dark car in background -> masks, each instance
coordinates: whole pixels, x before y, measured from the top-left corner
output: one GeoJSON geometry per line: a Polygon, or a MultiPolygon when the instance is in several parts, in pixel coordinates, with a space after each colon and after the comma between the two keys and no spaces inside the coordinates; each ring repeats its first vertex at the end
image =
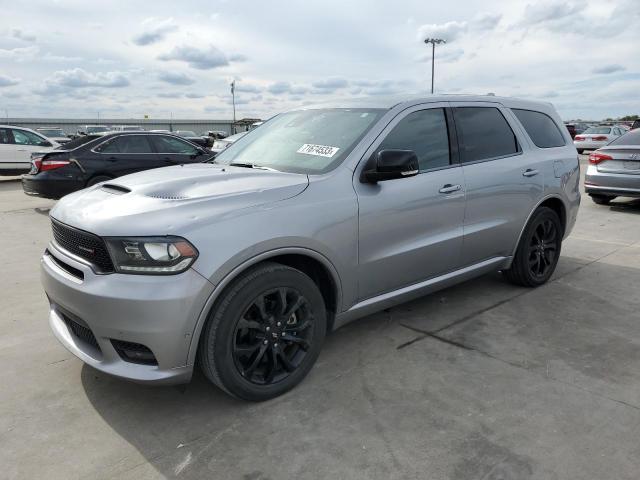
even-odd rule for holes
{"type": "Polygon", "coordinates": [[[62,128],[58,127],[40,127],[35,129],[37,132],[54,141],[61,145],[62,145],[70,141],[71,139],[63,130],[62,128]]]}
{"type": "Polygon", "coordinates": [[[67,194],[123,175],[159,167],[207,161],[212,157],[211,153],[203,148],[175,135],[158,133],[120,132],[82,136],[53,151],[32,154],[30,172],[22,177],[22,184],[25,194],[49,198],[58,199],[67,194]]]}
{"type": "Polygon", "coordinates": [[[574,139],[577,133],[576,126],[573,124],[565,124],[565,126],[570,134],[572,139],[574,139]]]}
{"type": "Polygon", "coordinates": [[[208,137],[204,136],[197,135],[195,132],[191,131],[177,130],[172,133],[186,139],[193,143],[200,145],[202,147],[207,148],[209,144],[208,137]]]}

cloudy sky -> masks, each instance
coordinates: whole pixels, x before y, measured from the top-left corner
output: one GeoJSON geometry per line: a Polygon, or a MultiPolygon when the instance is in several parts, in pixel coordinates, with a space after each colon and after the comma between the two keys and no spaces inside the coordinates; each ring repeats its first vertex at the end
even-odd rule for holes
{"type": "Polygon", "coordinates": [[[640,113],[640,48],[637,35],[640,28],[640,0],[522,0],[464,0],[444,2],[419,0],[256,0],[112,1],[96,3],[83,0],[29,0],[28,7],[4,9],[0,20],[0,117],[34,116],[140,118],[146,114],[156,118],[230,118],[231,112],[230,80],[236,79],[238,117],[264,117],[295,106],[343,97],[427,92],[430,87],[430,51],[421,41],[429,35],[444,38],[448,43],[436,51],[436,93],[489,93],[553,101],[564,118],[598,118],[640,113]]]}

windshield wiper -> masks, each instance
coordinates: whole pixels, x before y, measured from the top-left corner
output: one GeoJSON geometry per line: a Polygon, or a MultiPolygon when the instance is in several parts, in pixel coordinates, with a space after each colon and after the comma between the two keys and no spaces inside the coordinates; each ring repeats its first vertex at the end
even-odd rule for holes
{"type": "Polygon", "coordinates": [[[233,166],[245,168],[259,169],[264,170],[274,171],[278,171],[278,170],[268,167],[250,163],[244,163],[238,162],[240,163],[230,163],[229,166],[233,166]]]}

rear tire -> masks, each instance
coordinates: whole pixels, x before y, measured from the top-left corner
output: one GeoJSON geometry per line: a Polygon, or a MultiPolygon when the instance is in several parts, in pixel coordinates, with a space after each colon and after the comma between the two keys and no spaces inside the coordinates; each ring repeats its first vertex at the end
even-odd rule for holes
{"type": "Polygon", "coordinates": [[[102,182],[108,181],[113,179],[111,177],[104,175],[100,175],[93,177],[87,182],[86,187],[90,187],[102,182]]]}
{"type": "Polygon", "coordinates": [[[608,205],[612,200],[616,198],[615,196],[595,195],[592,194],[591,197],[594,202],[595,203],[599,205],[608,205]]]}
{"type": "Polygon", "coordinates": [[[555,211],[547,207],[540,207],[534,213],[524,230],[510,269],[503,272],[507,279],[514,284],[529,287],[536,287],[546,283],[553,273],[555,269],[560,255],[563,229],[559,218],[555,211]]]}
{"type": "Polygon", "coordinates": [[[220,388],[233,396],[250,401],[264,401],[281,395],[301,382],[313,366],[320,352],[325,335],[326,325],[326,312],[322,295],[315,283],[305,274],[288,266],[270,262],[261,264],[244,273],[223,292],[210,313],[199,342],[198,358],[202,371],[208,379],[220,388]]]}

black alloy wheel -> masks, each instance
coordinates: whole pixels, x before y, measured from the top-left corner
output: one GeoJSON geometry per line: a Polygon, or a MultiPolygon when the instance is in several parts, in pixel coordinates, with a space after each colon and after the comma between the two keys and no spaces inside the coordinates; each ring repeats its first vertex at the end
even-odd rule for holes
{"type": "Polygon", "coordinates": [[[540,221],[536,226],[530,238],[529,249],[529,262],[530,274],[537,278],[545,278],[549,270],[555,266],[556,257],[558,249],[558,232],[555,224],[551,219],[547,218],[540,221]]]}
{"type": "Polygon", "coordinates": [[[235,365],[241,375],[249,381],[259,385],[271,384],[285,379],[299,367],[308,353],[313,336],[313,314],[305,297],[294,288],[280,287],[259,294],[237,322],[233,338],[233,356],[235,365]]]}
{"type": "Polygon", "coordinates": [[[522,234],[510,268],[503,272],[509,281],[518,285],[530,287],[536,287],[546,283],[555,270],[560,255],[563,232],[562,224],[556,212],[548,207],[540,207],[534,213],[525,228],[522,234]]]}
{"type": "Polygon", "coordinates": [[[201,333],[199,342],[198,361],[205,376],[224,391],[236,397],[251,401],[263,401],[279,396],[300,383],[311,369],[320,352],[325,335],[327,318],[323,296],[314,281],[303,272],[285,265],[271,262],[264,262],[244,272],[225,289],[217,300],[201,333]]]}

